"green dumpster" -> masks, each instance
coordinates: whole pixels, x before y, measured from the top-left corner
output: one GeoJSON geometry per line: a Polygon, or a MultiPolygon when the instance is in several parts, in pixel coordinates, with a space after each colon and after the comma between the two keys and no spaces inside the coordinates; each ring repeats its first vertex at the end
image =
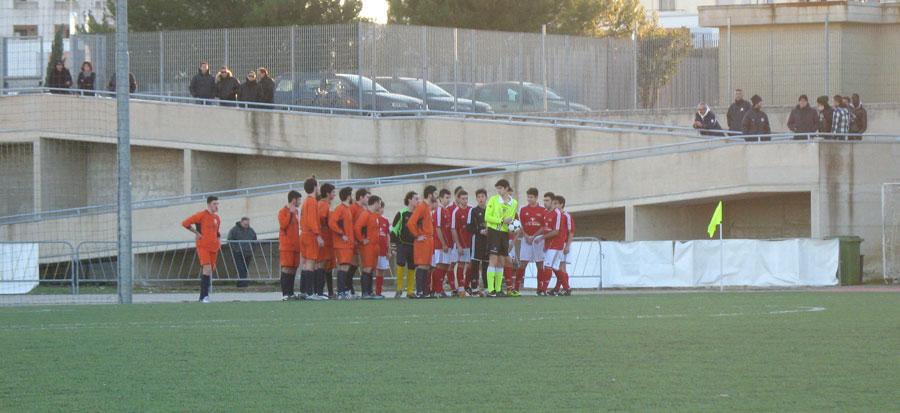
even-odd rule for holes
{"type": "Polygon", "coordinates": [[[860,252],[860,247],[863,239],[857,236],[840,236],[835,238],[839,240],[839,263],[838,274],[841,285],[858,285],[862,284],[862,258],[860,252]]]}

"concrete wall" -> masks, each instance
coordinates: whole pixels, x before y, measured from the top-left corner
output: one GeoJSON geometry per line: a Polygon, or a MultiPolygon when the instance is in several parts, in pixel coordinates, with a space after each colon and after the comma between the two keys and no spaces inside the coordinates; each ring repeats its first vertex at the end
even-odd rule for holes
{"type": "Polygon", "coordinates": [[[41,187],[41,208],[45,211],[70,208],[86,205],[87,193],[91,190],[86,185],[87,162],[86,146],[79,142],[71,142],[48,139],[42,139],[40,143],[41,187]]]}
{"type": "Polygon", "coordinates": [[[576,224],[576,237],[594,237],[602,240],[615,241],[625,241],[625,208],[618,208],[613,210],[603,211],[578,213],[572,214],[574,220],[576,224]]]}
{"type": "Polygon", "coordinates": [[[3,182],[0,206],[0,216],[20,214],[33,212],[34,206],[34,177],[32,144],[28,143],[0,144],[0,176],[3,182]]]}
{"type": "MultiPolygon", "coordinates": [[[[777,238],[807,238],[811,237],[810,218],[810,193],[782,193],[780,194],[747,194],[723,199],[725,212],[723,220],[726,238],[770,239],[777,238]]],[[[677,240],[704,239],[708,237],[707,227],[718,200],[710,200],[702,202],[645,205],[635,206],[636,239],[645,240],[677,240]]]]}
{"type": "Polygon", "coordinates": [[[296,181],[301,181],[313,175],[322,179],[336,179],[341,177],[341,168],[339,162],[281,158],[262,156],[253,156],[235,155],[234,169],[238,171],[235,181],[236,188],[248,187],[296,181]]]}

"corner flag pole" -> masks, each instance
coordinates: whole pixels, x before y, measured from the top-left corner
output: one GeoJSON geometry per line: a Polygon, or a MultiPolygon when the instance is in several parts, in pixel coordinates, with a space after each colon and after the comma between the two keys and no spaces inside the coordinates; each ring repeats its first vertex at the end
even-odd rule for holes
{"type": "Polygon", "coordinates": [[[720,239],[720,277],[719,281],[720,287],[720,292],[724,292],[724,247],[725,249],[723,230],[723,217],[724,211],[723,202],[719,201],[714,211],[707,229],[709,239],[713,237],[718,226],[718,228],[720,239]]]}
{"type": "Polygon", "coordinates": [[[718,225],[719,229],[720,241],[720,292],[724,292],[724,276],[725,278],[724,269],[724,254],[725,248],[723,230],[723,224],[720,222],[718,225]]]}

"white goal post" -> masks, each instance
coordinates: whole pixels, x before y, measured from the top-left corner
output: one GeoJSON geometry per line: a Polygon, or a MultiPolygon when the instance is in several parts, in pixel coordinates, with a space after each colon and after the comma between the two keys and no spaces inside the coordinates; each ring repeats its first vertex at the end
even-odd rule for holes
{"type": "Polygon", "coordinates": [[[882,248],[883,250],[883,276],[886,283],[892,282],[895,283],[900,282],[900,182],[896,183],[884,183],[882,186],[882,214],[883,236],[882,248]]]}

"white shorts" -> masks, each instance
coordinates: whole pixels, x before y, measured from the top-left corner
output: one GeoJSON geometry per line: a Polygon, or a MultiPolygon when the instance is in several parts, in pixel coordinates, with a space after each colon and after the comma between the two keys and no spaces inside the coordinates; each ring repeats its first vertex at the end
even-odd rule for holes
{"type": "Polygon", "coordinates": [[[455,263],[459,261],[457,248],[454,246],[449,249],[447,254],[449,262],[450,263],[455,263]]]}
{"type": "Polygon", "coordinates": [[[379,256],[377,263],[376,269],[379,270],[389,270],[390,268],[390,263],[386,256],[379,256]]]}
{"type": "Polygon", "coordinates": [[[520,243],[520,260],[526,262],[543,262],[545,254],[544,247],[544,242],[543,238],[534,240],[533,244],[529,244],[523,239],[520,243]]]}
{"type": "Polygon", "coordinates": [[[544,264],[544,268],[551,268],[554,270],[558,270],[561,268],[561,264],[565,262],[566,256],[564,252],[560,250],[551,250],[553,249],[545,251],[544,264]]]}
{"type": "Polygon", "coordinates": [[[450,252],[446,253],[442,250],[434,250],[432,261],[432,266],[435,266],[443,264],[449,265],[451,263],[450,258],[450,252]]]}
{"type": "Polygon", "coordinates": [[[457,261],[455,262],[464,263],[468,263],[472,260],[471,249],[469,248],[464,248],[462,249],[458,249],[458,252],[456,253],[457,261]]]}

